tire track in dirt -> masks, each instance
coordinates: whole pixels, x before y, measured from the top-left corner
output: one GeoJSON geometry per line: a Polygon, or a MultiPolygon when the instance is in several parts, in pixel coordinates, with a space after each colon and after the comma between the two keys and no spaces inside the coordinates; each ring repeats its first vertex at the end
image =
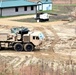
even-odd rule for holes
{"type": "Polygon", "coordinates": [[[16,57],[10,61],[9,60],[9,64],[11,64],[13,66],[19,62],[20,60],[20,58],[18,57],[16,57]]]}
{"type": "Polygon", "coordinates": [[[60,39],[60,38],[57,34],[56,30],[51,26],[46,28],[51,31],[54,35],[54,40],[52,42],[50,47],[51,51],[55,52],[54,51],[54,47],[60,39]]]}
{"type": "MultiPolygon", "coordinates": [[[[38,63],[43,59],[45,59],[46,62],[47,59],[51,60],[55,60],[59,61],[57,60],[67,61],[69,58],[69,56],[67,55],[60,54],[52,52],[46,51],[37,51],[32,53],[30,52],[15,52],[11,51],[11,52],[7,54],[7,52],[6,52],[2,54],[2,57],[4,60],[5,58],[8,59],[8,57],[11,57],[12,60],[8,60],[9,62],[7,63],[13,66],[13,68],[17,68],[23,65],[26,65],[27,66],[31,64],[36,64],[38,61],[38,63]],[[13,57],[13,58],[12,59],[12,57],[13,57]]],[[[7,62],[5,60],[3,61],[7,62]]],[[[1,56],[1,52],[0,54],[1,56]]]]}
{"type": "Polygon", "coordinates": [[[60,39],[58,35],[57,34],[56,30],[51,26],[43,26],[39,27],[36,27],[33,29],[38,30],[42,32],[43,32],[43,33],[45,36],[45,40],[43,42],[42,47],[41,45],[42,49],[41,47],[42,50],[46,49],[51,51],[54,52],[54,49],[53,49],[56,44],[60,39]]]}
{"type": "Polygon", "coordinates": [[[48,33],[49,29],[48,31],[47,27],[43,26],[39,27],[34,27],[34,31],[35,30],[41,31],[44,35],[45,39],[43,41],[41,46],[40,44],[40,50],[48,50],[50,42],[51,42],[51,37],[50,33],[53,34],[51,33],[52,32],[48,33]]]}
{"type": "Polygon", "coordinates": [[[40,30],[41,32],[43,32],[44,35],[45,35],[45,37],[46,38],[45,41],[42,43],[45,44],[44,46],[46,46],[49,45],[50,48],[48,49],[51,50],[52,52],[54,52],[54,49],[53,49],[57,42],[61,39],[59,37],[55,29],[52,26],[44,26],[43,27],[41,26],[41,27],[35,27],[34,29],[36,29],[36,30],[40,30]],[[47,43],[46,43],[47,42],[47,43]],[[46,44],[45,43],[46,43],[46,44]],[[49,44],[50,44],[50,45],[49,44]]]}
{"type": "Polygon", "coordinates": [[[48,48],[46,49],[52,50],[50,51],[54,52],[54,49],[53,49],[55,45],[60,39],[58,35],[57,34],[56,30],[51,26],[43,26],[39,27],[36,27],[33,29],[38,30],[42,32],[44,33],[42,34],[44,34],[46,39],[44,41],[42,46],[40,47],[44,46],[43,50],[45,47],[45,50],[47,46],[48,48]]]}

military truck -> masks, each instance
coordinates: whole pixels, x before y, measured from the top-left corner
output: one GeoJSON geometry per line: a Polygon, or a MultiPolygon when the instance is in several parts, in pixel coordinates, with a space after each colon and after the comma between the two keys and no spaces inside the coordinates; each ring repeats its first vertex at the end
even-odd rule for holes
{"type": "Polygon", "coordinates": [[[32,51],[36,49],[34,48],[41,45],[44,38],[44,36],[42,32],[38,31],[31,31],[27,29],[29,28],[19,27],[15,27],[17,28],[12,28],[10,33],[8,32],[0,32],[0,49],[3,48],[12,48],[17,51],[24,51],[22,50],[28,51],[32,51]]]}

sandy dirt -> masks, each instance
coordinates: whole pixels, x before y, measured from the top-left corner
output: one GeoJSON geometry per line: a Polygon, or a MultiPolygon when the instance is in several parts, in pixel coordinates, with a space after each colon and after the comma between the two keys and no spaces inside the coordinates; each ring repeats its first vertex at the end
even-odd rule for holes
{"type": "Polygon", "coordinates": [[[26,23],[22,22],[13,21],[11,20],[16,20],[26,18],[30,18],[34,16],[35,15],[30,16],[32,15],[28,16],[21,16],[8,18],[1,18],[0,20],[0,24],[3,25],[16,26],[20,26],[33,27],[37,27],[38,26],[39,27],[45,25],[46,26],[51,25],[62,24],[67,22],[64,21],[59,21],[53,22],[41,23],[32,23],[24,22],[26,23]]]}
{"type": "Polygon", "coordinates": [[[16,57],[9,62],[11,64],[13,64],[15,60],[16,61],[18,61],[17,64],[16,62],[14,66],[15,66],[15,67],[22,63],[25,59],[25,56],[30,57],[34,56],[39,58],[43,57],[41,58],[47,58],[59,60],[59,59],[64,61],[65,59],[65,61],[69,59],[69,55],[71,55],[73,60],[75,60],[76,56],[75,53],[76,53],[75,49],[76,51],[76,47],[74,47],[70,44],[73,43],[73,44],[75,43],[76,35],[75,30],[76,26],[76,22],[70,23],[67,21],[58,21],[52,22],[36,23],[21,22],[13,21],[14,20],[26,18],[30,18],[34,16],[35,15],[31,15],[27,16],[22,16],[14,17],[4,18],[0,18],[0,31],[1,31],[5,30],[4,31],[8,30],[13,27],[22,27],[20,26],[28,27],[29,29],[42,31],[44,34],[46,38],[43,44],[40,48],[41,49],[40,51],[30,52],[19,52],[8,50],[2,50],[0,53],[0,55],[7,57],[9,56],[16,57]],[[20,59],[19,61],[18,60],[18,56],[20,59]],[[72,47],[74,48],[73,50],[72,47]],[[17,56],[17,60],[16,58],[17,56]]]}

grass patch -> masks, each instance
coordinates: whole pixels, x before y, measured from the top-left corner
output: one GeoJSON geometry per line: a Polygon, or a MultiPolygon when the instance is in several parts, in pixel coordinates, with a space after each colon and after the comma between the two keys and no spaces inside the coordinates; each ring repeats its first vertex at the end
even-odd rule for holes
{"type": "Polygon", "coordinates": [[[18,15],[10,16],[0,16],[0,18],[8,18],[13,17],[24,16],[31,15],[35,15],[33,14],[20,14],[22,15],[18,15]]]}
{"type": "Polygon", "coordinates": [[[54,7],[61,6],[76,6],[76,4],[53,4],[54,7]]]}
{"type": "MultiPolygon", "coordinates": [[[[65,19],[65,20],[69,18],[69,16],[57,15],[56,16],[54,15],[52,16],[50,16],[49,19],[50,22],[61,20],[65,19]]],[[[13,21],[23,22],[36,23],[36,20],[33,18],[29,18],[25,19],[27,18],[23,19],[15,20],[13,21]]]]}
{"type": "Polygon", "coordinates": [[[35,23],[37,21],[33,18],[28,18],[26,19],[27,18],[23,19],[15,20],[13,21],[24,22],[28,22],[35,23]]]}

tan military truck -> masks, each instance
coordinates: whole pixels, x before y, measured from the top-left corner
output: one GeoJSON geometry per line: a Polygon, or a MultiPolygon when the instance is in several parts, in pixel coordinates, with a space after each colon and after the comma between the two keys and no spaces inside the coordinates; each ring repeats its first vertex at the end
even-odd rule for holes
{"type": "Polygon", "coordinates": [[[13,48],[14,50],[21,51],[25,50],[26,51],[31,51],[35,50],[36,45],[37,46],[40,46],[41,45],[44,38],[44,34],[43,36],[42,32],[38,31],[30,31],[26,28],[22,27],[17,27],[19,28],[12,28],[10,33],[8,32],[0,32],[0,49],[3,48],[13,48]]]}

